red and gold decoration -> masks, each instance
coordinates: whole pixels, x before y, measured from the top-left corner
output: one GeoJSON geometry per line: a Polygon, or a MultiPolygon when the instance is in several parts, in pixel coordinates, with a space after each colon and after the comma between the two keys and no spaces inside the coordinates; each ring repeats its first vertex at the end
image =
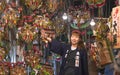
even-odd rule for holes
{"type": "Polygon", "coordinates": [[[104,5],[106,0],[87,0],[87,2],[89,5],[95,7],[93,6],[102,7],[104,5]]]}
{"type": "Polygon", "coordinates": [[[11,68],[10,69],[10,75],[17,75],[15,74],[20,75],[27,75],[26,69],[22,66],[17,66],[19,65],[15,66],[11,68]]]}
{"type": "Polygon", "coordinates": [[[0,0],[0,12],[1,14],[4,10],[6,6],[5,0],[0,0]]]}
{"type": "Polygon", "coordinates": [[[6,52],[4,48],[0,47],[0,61],[3,61],[4,57],[5,59],[6,53],[6,52]]]}
{"type": "Polygon", "coordinates": [[[25,4],[30,8],[33,10],[34,10],[41,7],[43,3],[42,0],[25,0],[25,4]]]}
{"type": "Polygon", "coordinates": [[[0,43],[3,39],[4,37],[4,31],[2,30],[0,30],[0,43]]]}
{"type": "Polygon", "coordinates": [[[39,64],[40,60],[40,55],[31,50],[29,50],[29,51],[25,53],[25,60],[27,64],[31,66],[31,67],[35,69],[40,63],[39,64]]]}
{"type": "Polygon", "coordinates": [[[6,65],[2,62],[0,62],[0,75],[8,75],[9,74],[9,70],[7,65],[6,65]]]}
{"type": "Polygon", "coordinates": [[[10,7],[5,10],[3,15],[2,16],[2,23],[4,23],[4,24],[9,26],[11,28],[15,27],[17,24],[18,19],[19,20],[20,15],[19,11],[14,9],[11,7],[10,7]]]}
{"type": "Polygon", "coordinates": [[[18,34],[20,38],[21,39],[27,43],[29,43],[33,41],[34,40],[37,33],[34,26],[31,26],[26,23],[25,27],[18,28],[20,31],[18,34]]]}
{"type": "MultiPolygon", "coordinates": [[[[48,5],[48,9],[50,12],[54,12],[58,7],[59,3],[58,0],[47,0],[48,5]]],[[[61,0],[61,1],[62,1],[63,0],[61,0]]]]}
{"type": "Polygon", "coordinates": [[[33,25],[37,26],[39,28],[48,29],[52,29],[54,25],[53,25],[52,21],[49,21],[51,20],[47,17],[44,16],[46,15],[42,16],[36,16],[35,21],[34,20],[33,25]]]}
{"type": "Polygon", "coordinates": [[[40,75],[50,75],[54,75],[54,74],[53,70],[51,66],[43,65],[40,70],[40,74],[41,73],[40,75]]]}
{"type": "Polygon", "coordinates": [[[114,37],[113,38],[114,44],[114,48],[120,48],[120,6],[118,6],[112,9],[112,21],[111,32],[112,32],[114,37]]]}

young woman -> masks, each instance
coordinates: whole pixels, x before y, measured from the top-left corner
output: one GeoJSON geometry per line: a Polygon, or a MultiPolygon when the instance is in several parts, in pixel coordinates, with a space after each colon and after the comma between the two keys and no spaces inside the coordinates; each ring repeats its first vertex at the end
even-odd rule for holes
{"type": "MultiPolygon", "coordinates": [[[[71,38],[71,43],[67,45],[59,42],[54,39],[53,39],[50,37],[43,37],[49,42],[50,46],[50,50],[53,52],[58,54],[62,56],[62,62],[59,75],[89,75],[88,72],[88,64],[87,57],[87,53],[84,47],[84,45],[81,39],[80,31],[78,30],[74,30],[71,32],[71,36],[70,40],[71,38]]],[[[43,36],[46,34],[41,35],[43,36]]]]}

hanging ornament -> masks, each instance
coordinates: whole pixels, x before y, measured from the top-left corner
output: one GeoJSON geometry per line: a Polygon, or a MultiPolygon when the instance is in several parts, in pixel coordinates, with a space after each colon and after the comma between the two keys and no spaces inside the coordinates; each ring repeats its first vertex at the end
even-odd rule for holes
{"type": "Polygon", "coordinates": [[[15,65],[15,67],[10,68],[10,75],[17,75],[15,74],[20,75],[27,75],[26,69],[22,66],[15,65]]]}
{"type": "Polygon", "coordinates": [[[40,70],[41,75],[54,75],[54,73],[52,67],[52,66],[43,65],[40,70]]]}
{"type": "Polygon", "coordinates": [[[8,75],[9,73],[8,66],[7,66],[2,62],[0,62],[0,75],[8,75]]]}
{"type": "Polygon", "coordinates": [[[37,9],[41,7],[43,3],[42,0],[25,0],[25,5],[26,3],[27,7],[32,9],[33,10],[37,9]]]}
{"type": "Polygon", "coordinates": [[[4,0],[0,0],[0,14],[4,11],[6,4],[4,0]]]}
{"type": "Polygon", "coordinates": [[[6,54],[6,50],[4,48],[0,47],[0,61],[3,61],[4,57],[5,59],[6,54]]]}
{"type": "Polygon", "coordinates": [[[40,28],[49,29],[53,29],[54,27],[54,25],[52,21],[50,21],[50,19],[44,16],[36,16],[35,20],[33,24],[34,25],[40,28]]]}
{"type": "Polygon", "coordinates": [[[88,5],[95,7],[95,6],[100,7],[101,7],[105,4],[105,0],[87,0],[88,5]]]}
{"type": "Polygon", "coordinates": [[[58,7],[59,3],[58,0],[47,0],[48,5],[47,3],[48,7],[48,9],[50,12],[54,12],[58,7]]]}
{"type": "Polygon", "coordinates": [[[3,24],[10,26],[8,27],[12,28],[17,25],[17,21],[19,20],[20,15],[19,11],[14,9],[11,7],[9,7],[9,8],[5,10],[1,17],[2,23],[5,23],[3,24]]]}
{"type": "Polygon", "coordinates": [[[35,17],[35,21],[33,23],[34,26],[39,27],[41,28],[42,26],[42,22],[43,16],[38,15],[35,17]]]}
{"type": "MultiPolygon", "coordinates": [[[[4,37],[4,30],[2,29],[5,29],[1,27],[0,30],[0,42],[2,42],[2,41],[4,37]]],[[[1,44],[0,45],[1,47],[1,44]]]]}
{"type": "Polygon", "coordinates": [[[40,60],[39,56],[40,58],[40,54],[35,53],[33,50],[28,50],[30,51],[26,52],[24,56],[25,56],[25,62],[29,65],[34,69],[36,69],[39,64],[40,60]]]}
{"type": "Polygon", "coordinates": [[[34,40],[37,33],[35,27],[33,26],[31,26],[26,23],[24,27],[20,28],[18,29],[20,29],[18,34],[20,39],[21,39],[27,43],[29,43],[33,41],[34,40]]]}

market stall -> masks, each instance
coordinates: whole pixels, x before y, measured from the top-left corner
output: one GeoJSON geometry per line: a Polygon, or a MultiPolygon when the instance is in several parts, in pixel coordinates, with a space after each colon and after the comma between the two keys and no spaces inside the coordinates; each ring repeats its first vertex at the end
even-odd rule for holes
{"type": "MultiPolygon", "coordinates": [[[[24,75],[58,75],[59,70],[61,62],[61,57],[58,55],[50,51],[50,49],[48,43],[45,43],[47,39],[43,39],[41,38],[41,34],[45,34],[45,33],[49,34],[56,35],[56,39],[64,43],[69,43],[70,41],[70,37],[71,31],[75,29],[80,30],[85,47],[87,50],[89,59],[89,63],[88,66],[92,61],[95,65],[95,75],[100,73],[102,75],[101,70],[105,69],[108,65],[112,63],[116,63],[114,55],[114,50],[119,50],[119,40],[120,42],[119,34],[120,36],[119,30],[120,26],[119,25],[119,19],[120,21],[119,14],[120,8],[119,6],[114,8],[109,16],[110,17],[102,17],[104,13],[103,8],[106,4],[107,0],[82,0],[80,1],[81,5],[77,4],[75,5],[71,2],[75,2],[76,1],[68,0],[0,0],[0,74],[3,75],[17,75],[15,74],[24,75]],[[98,15],[96,18],[94,15],[94,9],[98,7],[98,15]]],[[[91,71],[92,75],[94,74],[91,71]]],[[[118,3],[116,0],[116,4],[118,3]]]]}

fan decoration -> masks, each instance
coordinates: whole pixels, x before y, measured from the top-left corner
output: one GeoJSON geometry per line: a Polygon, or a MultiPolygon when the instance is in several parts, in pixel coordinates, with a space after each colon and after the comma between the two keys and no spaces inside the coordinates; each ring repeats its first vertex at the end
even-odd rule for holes
{"type": "Polygon", "coordinates": [[[93,6],[101,7],[105,4],[105,0],[87,0],[88,5],[92,6],[95,7],[93,6]]]}
{"type": "Polygon", "coordinates": [[[18,21],[20,16],[20,12],[19,11],[14,9],[11,7],[10,7],[6,9],[2,15],[1,19],[2,17],[2,23],[4,23],[4,24],[9,26],[11,28],[15,27],[17,25],[17,21],[18,21]]]}
{"type": "Polygon", "coordinates": [[[25,5],[26,3],[27,7],[32,9],[33,10],[37,9],[41,7],[43,3],[42,0],[25,0],[25,5]]]}
{"type": "Polygon", "coordinates": [[[25,43],[30,43],[34,40],[37,33],[35,27],[33,26],[31,26],[26,23],[27,24],[23,27],[18,28],[19,30],[18,34],[20,39],[23,41],[27,42],[25,43]]]}

